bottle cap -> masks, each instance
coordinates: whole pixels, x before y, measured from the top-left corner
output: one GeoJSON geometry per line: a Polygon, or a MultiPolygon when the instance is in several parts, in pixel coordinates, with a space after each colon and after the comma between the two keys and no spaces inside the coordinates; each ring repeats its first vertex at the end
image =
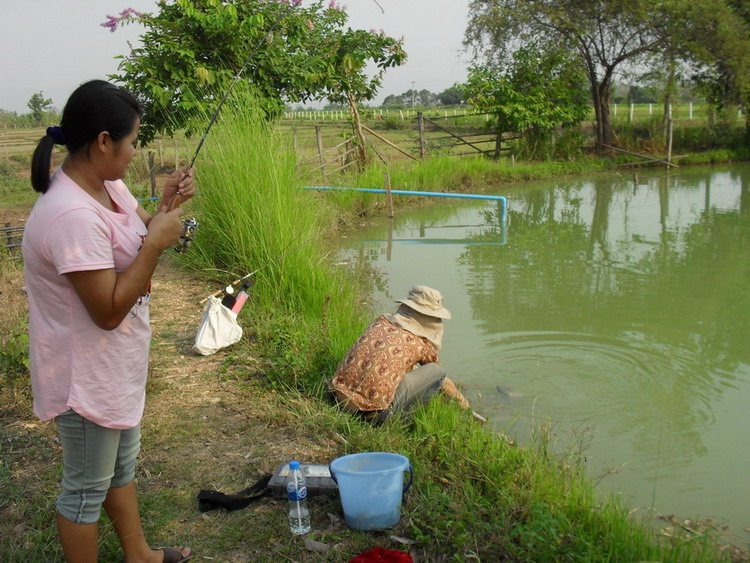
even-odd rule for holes
{"type": "Polygon", "coordinates": [[[299,461],[291,461],[290,460],[289,465],[290,470],[296,470],[300,469],[300,465],[299,461]]]}

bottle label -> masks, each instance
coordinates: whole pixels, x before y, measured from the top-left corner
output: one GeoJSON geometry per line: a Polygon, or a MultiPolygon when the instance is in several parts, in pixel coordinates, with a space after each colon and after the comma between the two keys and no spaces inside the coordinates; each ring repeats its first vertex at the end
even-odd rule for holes
{"type": "Polygon", "coordinates": [[[306,486],[296,487],[295,488],[294,483],[290,483],[287,487],[287,496],[290,501],[300,501],[306,499],[307,495],[307,491],[306,486]]]}

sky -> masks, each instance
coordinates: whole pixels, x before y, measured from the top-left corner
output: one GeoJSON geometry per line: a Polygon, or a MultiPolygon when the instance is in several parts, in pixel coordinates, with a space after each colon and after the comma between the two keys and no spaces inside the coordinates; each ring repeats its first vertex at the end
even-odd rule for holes
{"type": "MultiPolygon", "coordinates": [[[[34,93],[41,92],[45,98],[51,98],[56,109],[61,110],[71,92],[81,83],[94,78],[104,78],[117,71],[118,62],[115,57],[129,52],[128,42],[135,45],[144,28],[136,24],[121,27],[114,33],[100,26],[108,14],[114,15],[129,7],[142,12],[152,11],[156,5],[155,0],[0,0],[0,109],[28,114],[27,102],[34,93]]],[[[412,88],[438,93],[465,79],[468,55],[462,51],[462,42],[467,20],[468,0],[337,0],[344,5],[349,16],[347,25],[355,29],[382,30],[389,36],[403,39],[408,58],[406,65],[386,71],[381,90],[374,103],[379,104],[388,94],[398,95],[412,88]]],[[[303,0],[303,5],[310,5],[313,0],[303,0]]]]}

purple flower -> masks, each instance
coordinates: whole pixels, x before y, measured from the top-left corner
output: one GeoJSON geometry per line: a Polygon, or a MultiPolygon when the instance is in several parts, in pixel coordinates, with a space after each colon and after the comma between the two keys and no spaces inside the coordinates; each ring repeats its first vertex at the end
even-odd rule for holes
{"type": "Polygon", "coordinates": [[[110,32],[114,32],[117,28],[117,26],[119,21],[117,17],[109,15],[107,15],[108,20],[105,22],[100,24],[100,26],[111,29],[110,30],[110,32]]]}
{"type": "Polygon", "coordinates": [[[139,18],[143,15],[141,13],[132,8],[127,8],[120,12],[118,16],[107,15],[107,21],[99,25],[106,28],[108,28],[111,32],[115,32],[120,22],[125,19],[131,17],[135,18],[139,18]]]}
{"type": "Polygon", "coordinates": [[[127,17],[128,16],[132,14],[135,17],[141,17],[141,13],[132,8],[126,8],[119,14],[121,18],[127,17]]]}

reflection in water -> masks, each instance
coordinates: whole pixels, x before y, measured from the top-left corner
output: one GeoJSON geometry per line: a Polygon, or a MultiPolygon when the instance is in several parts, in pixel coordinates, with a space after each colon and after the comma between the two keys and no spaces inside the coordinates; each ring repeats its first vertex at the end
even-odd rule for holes
{"type": "Polygon", "coordinates": [[[389,235],[365,231],[359,241],[348,240],[354,252],[377,270],[378,297],[383,301],[419,282],[441,289],[455,318],[447,325],[443,363],[496,426],[524,440],[533,425],[550,420],[559,431],[592,427],[594,437],[586,453],[593,475],[619,465],[621,472],[602,481],[602,488],[621,492],[630,506],[647,506],[692,517],[712,516],[738,531],[750,524],[750,499],[747,485],[750,445],[746,416],[750,393],[750,167],[725,168],[642,175],[640,183],[611,177],[532,187],[514,192],[510,199],[508,229],[498,244],[499,209],[482,204],[441,206],[394,219],[389,235]],[[387,252],[378,240],[388,239],[387,252]]]}

